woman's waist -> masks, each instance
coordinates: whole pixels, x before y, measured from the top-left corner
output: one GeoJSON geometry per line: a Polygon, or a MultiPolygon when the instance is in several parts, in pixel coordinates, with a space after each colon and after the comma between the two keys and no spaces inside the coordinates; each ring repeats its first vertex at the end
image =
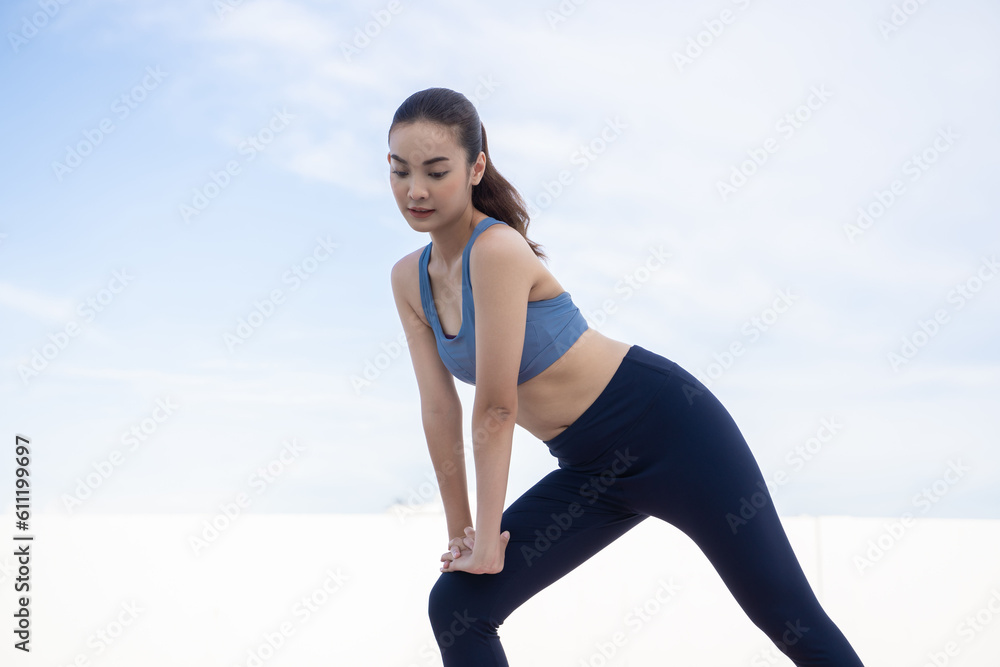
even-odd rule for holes
{"type": "Polygon", "coordinates": [[[608,338],[594,329],[588,329],[563,356],[543,372],[518,386],[518,419],[517,423],[541,440],[549,440],[582,415],[603,391],[617,370],[630,347],[627,343],[608,338]]]}

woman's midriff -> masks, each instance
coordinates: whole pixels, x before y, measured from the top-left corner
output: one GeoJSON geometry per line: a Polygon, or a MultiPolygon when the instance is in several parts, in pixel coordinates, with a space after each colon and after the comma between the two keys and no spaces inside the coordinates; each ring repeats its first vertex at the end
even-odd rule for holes
{"type": "Polygon", "coordinates": [[[631,346],[626,343],[609,338],[589,327],[566,352],[543,372],[518,386],[518,403],[516,423],[540,440],[550,440],[563,431],[593,403],[607,385],[631,346]]]}

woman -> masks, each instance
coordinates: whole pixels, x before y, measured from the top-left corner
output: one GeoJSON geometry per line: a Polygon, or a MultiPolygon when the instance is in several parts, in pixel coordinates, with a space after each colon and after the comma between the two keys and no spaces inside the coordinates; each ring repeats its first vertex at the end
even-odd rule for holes
{"type": "Polygon", "coordinates": [[[734,420],[707,387],[673,361],[641,347],[614,340],[589,327],[567,292],[539,260],[546,257],[526,235],[528,216],[522,199],[490,162],[484,126],[469,99],[449,89],[432,88],[410,95],[396,111],[388,134],[391,187],[399,209],[412,229],[429,234],[432,242],[400,259],[390,271],[394,298],[407,339],[419,390],[424,430],[446,513],[449,549],[429,598],[430,621],[446,667],[482,667],[508,664],[496,630],[514,609],[650,516],[667,521],[690,536],[706,555],[749,618],[797,665],[861,666],[860,658],[817,600],[786,537],[757,464],[734,420]],[[545,442],[559,466],[503,510],[515,423],[545,442]],[[452,375],[476,387],[472,421],[478,512],[473,525],[465,476],[462,411],[452,375]],[[749,498],[754,498],[755,514],[740,513],[749,498]]]}

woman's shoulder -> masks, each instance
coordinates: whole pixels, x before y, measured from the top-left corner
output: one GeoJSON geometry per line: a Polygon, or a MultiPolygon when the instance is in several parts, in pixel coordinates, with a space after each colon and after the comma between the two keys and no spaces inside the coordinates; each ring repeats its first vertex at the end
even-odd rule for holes
{"type": "Polygon", "coordinates": [[[401,271],[406,271],[415,268],[419,260],[420,255],[424,250],[426,246],[421,246],[408,253],[395,262],[392,268],[392,272],[401,271]]]}
{"type": "Polygon", "coordinates": [[[492,218],[482,220],[479,224],[483,227],[471,245],[470,253],[476,251],[477,256],[485,250],[491,254],[497,253],[506,254],[514,253],[523,255],[522,249],[531,250],[524,237],[518,230],[506,223],[492,218]]]}
{"type": "Polygon", "coordinates": [[[488,282],[501,281],[509,284],[523,279],[529,287],[534,286],[540,278],[539,272],[541,265],[533,251],[521,233],[512,227],[504,223],[490,225],[482,230],[469,249],[470,281],[472,273],[478,273],[488,282]]]}
{"type": "Polygon", "coordinates": [[[419,258],[425,247],[420,247],[408,253],[395,262],[390,271],[390,278],[393,290],[394,291],[400,290],[408,296],[411,290],[418,289],[419,271],[419,258]]]}

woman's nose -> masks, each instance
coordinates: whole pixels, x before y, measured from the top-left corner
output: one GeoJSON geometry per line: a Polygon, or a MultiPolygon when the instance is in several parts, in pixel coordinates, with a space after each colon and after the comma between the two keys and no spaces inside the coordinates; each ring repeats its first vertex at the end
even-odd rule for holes
{"type": "Polygon", "coordinates": [[[417,200],[426,197],[427,193],[427,188],[421,183],[416,180],[418,179],[412,179],[408,194],[412,200],[417,200]]]}

